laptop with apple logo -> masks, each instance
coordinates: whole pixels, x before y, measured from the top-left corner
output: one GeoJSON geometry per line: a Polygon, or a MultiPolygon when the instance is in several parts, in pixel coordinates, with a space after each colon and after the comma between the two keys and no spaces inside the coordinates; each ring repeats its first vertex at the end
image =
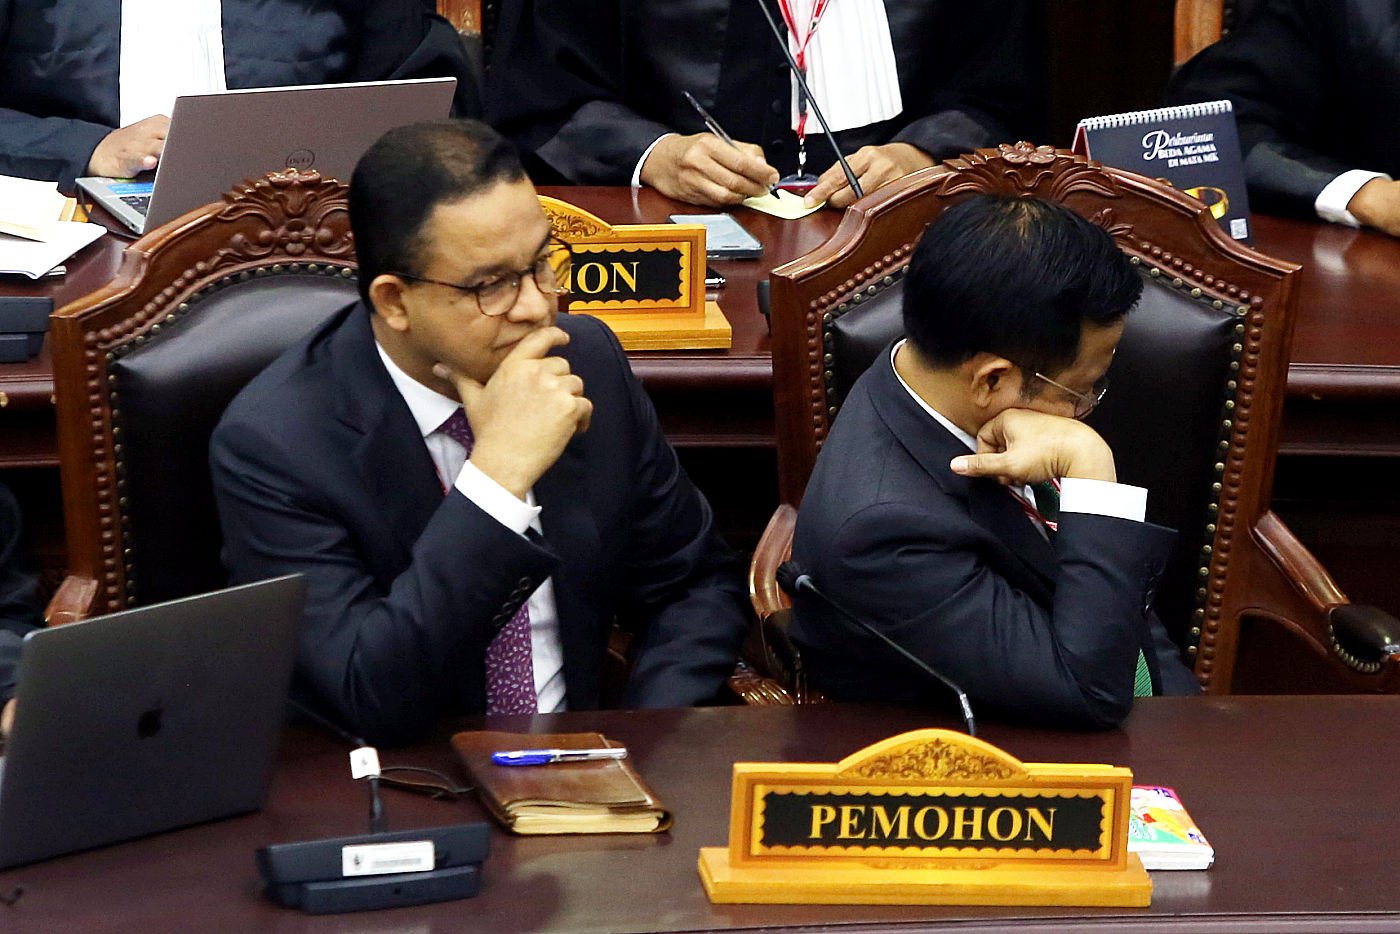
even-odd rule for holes
{"type": "Polygon", "coordinates": [[[0,761],[0,867],[7,867],[257,809],[264,803],[283,723],[305,586],[300,575],[291,575],[33,632],[25,638],[19,671],[14,722],[0,761]]]}

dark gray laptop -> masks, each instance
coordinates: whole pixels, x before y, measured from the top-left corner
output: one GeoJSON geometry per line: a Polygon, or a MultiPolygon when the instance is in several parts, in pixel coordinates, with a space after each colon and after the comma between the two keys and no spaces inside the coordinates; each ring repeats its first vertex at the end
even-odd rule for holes
{"type": "Polygon", "coordinates": [[[177,97],[158,169],[134,179],[83,177],[76,182],[98,204],[140,234],[198,207],[216,201],[238,182],[284,168],[311,169],[346,182],[359,158],[385,132],[401,125],[449,116],[456,85],[455,77],[250,89],[177,97]]]}
{"type": "Polygon", "coordinates": [[[264,801],[285,713],[297,625],[306,591],[301,576],[293,575],[30,633],[23,643],[14,721],[0,764],[0,868],[261,808],[264,801]]]}

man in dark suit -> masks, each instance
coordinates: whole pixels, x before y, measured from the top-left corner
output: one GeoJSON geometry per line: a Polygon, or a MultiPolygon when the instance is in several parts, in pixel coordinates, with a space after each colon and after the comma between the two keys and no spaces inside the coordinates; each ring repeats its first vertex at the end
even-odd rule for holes
{"type": "Polygon", "coordinates": [[[1176,74],[1167,93],[1170,104],[1226,99],[1234,102],[1251,201],[1258,210],[1314,218],[1355,226],[1365,224],[1400,237],[1400,180],[1400,167],[1400,33],[1400,4],[1393,0],[1265,0],[1222,41],[1203,50],[1176,74]]]}
{"type": "Polygon", "coordinates": [[[225,538],[225,560],[236,582],[301,571],[310,586],[296,668],[297,686],[308,701],[373,741],[412,738],[440,715],[470,712],[518,713],[599,707],[608,638],[614,618],[633,631],[631,676],[622,702],[634,706],[687,706],[716,697],[734,663],[745,617],[740,568],[713,528],[710,507],[683,472],[613,333],[593,317],[555,315],[560,263],[567,260],[511,147],[493,130],[472,121],[440,121],[392,130],[363,157],[353,176],[349,201],[363,298],[281,356],[233,401],[212,438],[211,464],[225,538]]]}
{"type": "MultiPolygon", "coordinates": [[[[826,440],[801,504],[792,556],[834,601],[872,624],[963,688],[978,706],[1020,718],[1065,725],[1112,726],[1129,713],[1136,691],[1193,691],[1194,682],[1147,606],[1175,533],[1143,522],[1147,491],[1115,483],[1114,457],[1105,442],[1080,419],[1096,405],[1128,311],[1141,294],[1141,281],[1105,232],[1061,205],[1032,199],[978,195],[949,209],[932,224],[918,246],[905,280],[903,313],[907,339],[896,343],[856,382],[826,440]]],[[[799,594],[794,638],[803,652],[813,686],[835,698],[943,703],[946,689],[818,600],[799,594]]]]}
{"type": "Polygon", "coordinates": [[[169,112],[132,108],[128,95],[144,98],[153,86],[173,94],[221,89],[189,79],[191,60],[229,89],[437,76],[458,77],[457,111],[475,116],[479,109],[476,85],[459,35],[418,0],[183,0],[180,4],[145,3],[132,18],[122,3],[109,0],[52,0],[42,3],[0,0],[0,174],[58,181],[66,188],[85,175],[125,176],[154,168],[163,147],[169,112]],[[156,43],[157,53],[127,56],[139,39],[156,43]],[[211,22],[177,27],[195,6],[211,22]]]}
{"type": "MultiPolygon", "coordinates": [[[[536,181],[600,185],[647,184],[667,196],[699,204],[723,205],[766,192],[768,185],[797,168],[793,79],[756,0],[586,0],[564,3],[521,0],[502,6],[485,93],[486,119],[517,143],[536,181]],[[709,132],[682,94],[691,92],[739,144],[733,148],[709,132]]],[[[828,4],[764,0],[775,18],[788,11],[799,36],[809,37],[808,79],[866,192],[896,177],[975,148],[1035,135],[1044,105],[1039,8],[1033,3],[959,4],[937,0],[842,0],[828,4]],[[849,111],[832,99],[838,92],[857,107],[849,111]],[[883,108],[870,102],[892,91],[883,108]],[[871,121],[855,116],[868,103],[871,121]],[[823,8],[815,26],[807,17],[823,8]]],[[[809,169],[822,177],[813,197],[842,207],[853,198],[814,117],[807,120],[809,169]]]]}

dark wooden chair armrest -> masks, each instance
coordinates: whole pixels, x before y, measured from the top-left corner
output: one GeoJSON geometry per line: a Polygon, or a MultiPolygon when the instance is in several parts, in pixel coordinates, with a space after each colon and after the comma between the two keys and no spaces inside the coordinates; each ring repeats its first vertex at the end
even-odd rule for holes
{"type": "Polygon", "coordinates": [[[735,694],[741,703],[751,706],[788,706],[795,705],[797,701],[792,693],[775,680],[760,674],[741,660],[728,680],[729,689],[735,694]]]}
{"type": "Polygon", "coordinates": [[[98,580],[70,575],[66,577],[49,602],[45,611],[45,621],[49,627],[78,621],[86,618],[90,615],[98,589],[98,580]]]}
{"type": "Polygon", "coordinates": [[[1380,608],[1369,606],[1349,604],[1333,608],[1328,615],[1337,649],[1362,663],[1380,663],[1390,656],[1400,654],[1400,620],[1380,608]]]}
{"type": "Polygon", "coordinates": [[[741,650],[741,660],[729,681],[730,688],[745,704],[768,705],[785,705],[821,703],[827,699],[821,693],[809,688],[800,652],[790,639],[788,630],[793,610],[789,607],[756,619],[752,624],[741,650]]]}
{"type": "Polygon", "coordinates": [[[1257,598],[1254,609],[1278,620],[1315,643],[1323,651],[1353,671],[1366,675],[1377,674],[1391,657],[1400,655],[1400,621],[1379,608],[1353,605],[1321,564],[1276,514],[1267,511],[1255,525],[1254,534],[1274,573],[1251,590],[1257,598]]]}
{"type": "Polygon", "coordinates": [[[764,530],[750,563],[748,584],[752,605],[757,616],[761,620],[791,605],[787,596],[777,584],[776,576],[777,568],[790,558],[792,541],[798,511],[792,505],[782,504],[775,511],[764,530]]]}

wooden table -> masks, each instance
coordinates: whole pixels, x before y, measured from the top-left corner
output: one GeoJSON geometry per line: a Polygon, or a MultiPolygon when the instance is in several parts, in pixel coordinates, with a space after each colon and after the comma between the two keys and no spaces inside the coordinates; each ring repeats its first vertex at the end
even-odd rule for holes
{"type": "MultiPolygon", "coordinates": [[[[1400,772],[1400,745],[1387,741],[1400,721],[1400,698],[1312,697],[1145,698],[1120,730],[1088,734],[983,724],[983,737],[1026,761],[1102,762],[1133,767],[1137,781],[1175,786],[1217,850],[1217,865],[1205,872],[1153,873],[1153,904],[1146,909],[710,905],[695,871],[699,847],[725,844],[732,761],[833,761],[887,735],[926,726],[952,726],[943,715],[906,709],[839,705],[792,708],[727,708],[492,718],[491,728],[560,731],[598,729],[628,745],[637,767],[676,816],[670,833],[652,836],[513,837],[494,831],[482,895],[472,900],[351,915],[312,917],[275,907],[261,897],[252,852],[267,843],[364,832],[365,788],[349,779],[344,748],[328,737],[298,728],[289,730],[265,811],[0,873],[0,894],[25,889],[15,906],[0,906],[0,929],[17,932],[199,930],[354,931],[603,931],[818,930],[839,925],[854,930],[1017,931],[1400,931],[1400,873],[1393,855],[1400,817],[1393,805],[1394,776],[1400,772]]],[[[438,802],[386,789],[386,810],[392,830],[477,820],[482,813],[472,801],[438,802]]],[[[384,764],[420,764],[455,770],[445,741],[400,751],[381,750],[384,764]]]]}
{"type": "MultiPolygon", "coordinates": [[[[1289,377],[1282,452],[1289,453],[1400,455],[1400,293],[1400,241],[1371,232],[1279,218],[1257,217],[1256,248],[1304,264],[1299,319],[1289,377]]],[[[679,447],[772,447],[771,366],[767,321],[759,313],[754,287],[771,268],[815,248],[834,231],[840,216],[828,210],[791,223],[741,208],[734,213],[766,246],[763,259],[714,263],[729,281],[718,298],[735,331],[732,348],[726,351],[659,351],[630,353],[634,369],[654,398],[669,437],[679,447]]],[[[35,362],[0,365],[0,467],[56,464],[50,360],[47,349],[35,362]]],[[[569,200],[612,223],[664,223],[670,213],[696,210],[645,188],[542,188],[540,192],[569,200]]],[[[12,279],[0,280],[0,294],[50,294],[59,305],[90,292],[114,276],[125,241],[109,235],[71,260],[66,278],[35,283],[12,279]]]]}
{"type": "Polygon", "coordinates": [[[1400,456],[1400,241],[1378,233],[1314,222],[1272,217],[1255,217],[1255,247],[1260,251],[1302,264],[1304,268],[1279,452],[1286,454],[1359,455],[1400,456]]]}

